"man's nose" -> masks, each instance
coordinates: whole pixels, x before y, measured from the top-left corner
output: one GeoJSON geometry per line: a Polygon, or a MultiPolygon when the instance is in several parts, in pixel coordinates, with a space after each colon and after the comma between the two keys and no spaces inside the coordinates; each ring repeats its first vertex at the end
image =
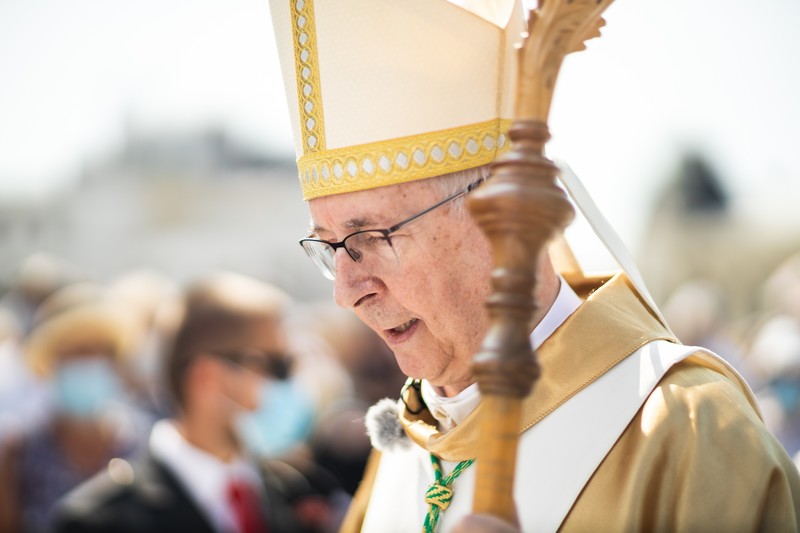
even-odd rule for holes
{"type": "Polygon", "coordinates": [[[348,309],[353,309],[375,293],[379,283],[375,276],[367,271],[358,263],[353,260],[344,249],[339,249],[335,256],[336,274],[334,284],[334,301],[341,307],[348,309]]]}

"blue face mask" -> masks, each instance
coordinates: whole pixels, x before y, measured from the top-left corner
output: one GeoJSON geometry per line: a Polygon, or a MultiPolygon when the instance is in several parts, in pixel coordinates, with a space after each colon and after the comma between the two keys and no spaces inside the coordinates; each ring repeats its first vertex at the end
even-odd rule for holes
{"type": "Polygon", "coordinates": [[[314,408],[306,393],[291,380],[266,380],[261,386],[259,393],[259,406],[257,410],[243,415],[238,420],[239,434],[247,451],[259,457],[277,457],[284,454],[305,440],[311,430],[314,414],[314,408]]]}
{"type": "Polygon", "coordinates": [[[770,383],[770,389],[778,399],[785,413],[790,415],[794,415],[800,407],[800,382],[794,379],[788,378],[779,378],[770,383]]]}
{"type": "Polygon", "coordinates": [[[60,411],[76,418],[88,419],[95,418],[115,399],[119,396],[121,389],[120,381],[110,361],[105,357],[92,357],[67,362],[59,366],[56,372],[54,381],[56,401],[60,411]]]}

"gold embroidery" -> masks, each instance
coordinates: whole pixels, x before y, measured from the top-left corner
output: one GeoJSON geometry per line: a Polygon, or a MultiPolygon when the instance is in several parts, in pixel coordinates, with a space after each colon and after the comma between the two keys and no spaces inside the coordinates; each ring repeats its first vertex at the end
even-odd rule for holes
{"type": "Polygon", "coordinates": [[[302,133],[304,153],[313,153],[325,150],[325,140],[321,92],[321,85],[319,77],[319,65],[317,53],[317,42],[313,0],[290,0],[292,4],[292,24],[294,43],[295,61],[300,123],[299,127],[302,133]]]}
{"type": "Polygon", "coordinates": [[[512,121],[507,119],[494,119],[489,121],[443,130],[332,150],[323,150],[305,154],[297,160],[304,200],[308,200],[323,196],[367,189],[437,176],[488,164],[508,148],[507,133],[512,121]]]}

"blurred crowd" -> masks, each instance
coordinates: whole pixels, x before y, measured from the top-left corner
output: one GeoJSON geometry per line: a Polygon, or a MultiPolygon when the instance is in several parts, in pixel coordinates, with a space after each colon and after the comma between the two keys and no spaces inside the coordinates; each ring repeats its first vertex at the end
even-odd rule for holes
{"type": "Polygon", "coordinates": [[[103,284],[76,276],[57,259],[40,253],[24,261],[12,283],[0,292],[0,531],[273,531],[336,532],[363,471],[370,449],[362,421],[367,408],[382,397],[396,397],[404,380],[386,346],[353,316],[327,304],[301,304],[276,286],[235,272],[216,272],[182,285],[153,270],[135,270],[103,284]]]}
{"type": "MultiPolygon", "coordinates": [[[[21,264],[13,283],[0,292],[0,532],[77,531],[336,531],[363,472],[370,448],[362,423],[367,408],[383,397],[396,397],[404,380],[386,346],[351,314],[327,304],[301,304],[273,285],[234,272],[216,272],[181,286],[155,270],[136,270],[103,284],[75,276],[56,259],[39,253],[21,264]]],[[[678,287],[662,308],[673,330],[685,344],[705,346],[728,360],[748,381],[758,397],[765,422],[792,455],[800,458],[800,253],[784,261],[760,287],[757,308],[746,318],[726,315],[725,296],[711,280],[693,279],[678,287]]]]}
{"type": "Polygon", "coordinates": [[[800,253],[796,253],[783,261],[767,278],[753,295],[754,303],[752,313],[743,317],[733,317],[727,312],[726,295],[711,279],[693,279],[682,284],[672,293],[662,310],[673,331],[684,344],[702,346],[725,358],[746,380],[755,393],[766,425],[773,432],[800,467],[800,253]]]}

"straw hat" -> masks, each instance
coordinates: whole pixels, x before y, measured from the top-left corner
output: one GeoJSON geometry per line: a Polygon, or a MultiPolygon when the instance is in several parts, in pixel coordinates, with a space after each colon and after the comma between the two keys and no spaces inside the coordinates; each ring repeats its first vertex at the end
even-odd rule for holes
{"type": "Polygon", "coordinates": [[[130,313],[123,308],[109,300],[96,300],[82,303],[61,311],[43,322],[32,332],[25,346],[25,352],[30,365],[39,375],[50,375],[60,355],[103,347],[111,351],[110,355],[119,359],[129,354],[134,346],[138,335],[136,323],[130,313]]]}
{"type": "Polygon", "coordinates": [[[270,0],[272,17],[292,123],[301,185],[305,199],[367,189],[433,177],[488,164],[508,147],[507,134],[511,117],[516,76],[514,47],[525,27],[522,5],[515,0],[402,0],[270,0]]]}
{"type": "Polygon", "coordinates": [[[57,290],[51,294],[38,306],[34,315],[34,328],[39,325],[51,319],[62,312],[83,304],[99,301],[105,297],[106,291],[101,285],[92,282],[82,281],[69,284],[57,290]]]}

